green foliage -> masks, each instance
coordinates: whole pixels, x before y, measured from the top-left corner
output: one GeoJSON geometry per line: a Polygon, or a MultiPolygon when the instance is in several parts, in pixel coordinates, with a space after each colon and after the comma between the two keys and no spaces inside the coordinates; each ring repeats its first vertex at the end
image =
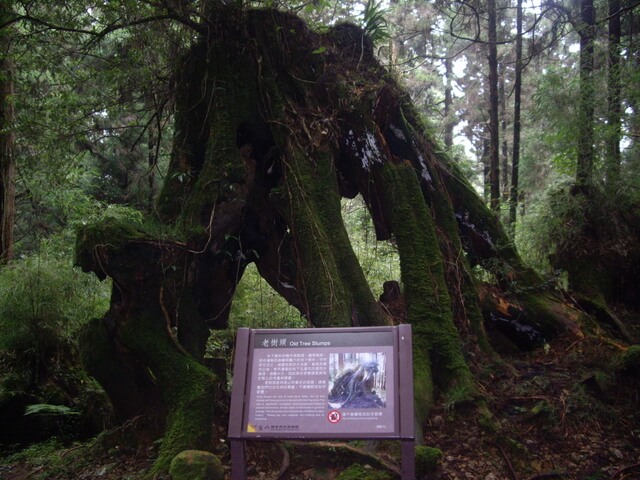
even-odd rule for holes
{"type": "Polygon", "coordinates": [[[245,271],[237,288],[230,314],[229,324],[232,330],[242,327],[257,328],[285,328],[306,327],[307,323],[296,309],[289,305],[259,274],[254,264],[250,264],[245,271]]]}
{"type": "Polygon", "coordinates": [[[636,375],[640,373],[640,345],[631,345],[616,361],[616,368],[621,371],[629,373],[636,374],[636,375]]]}
{"type": "Polygon", "coordinates": [[[76,478],[75,474],[81,466],[85,466],[93,460],[92,456],[87,454],[87,449],[81,445],[77,445],[71,449],[65,450],[65,444],[55,436],[50,439],[40,443],[33,444],[18,452],[0,459],[0,464],[14,464],[18,463],[25,464],[31,471],[28,478],[35,480],[42,480],[68,478],[76,478]],[[64,452],[63,456],[60,452],[64,452]]]}
{"type": "MultiPolygon", "coordinates": [[[[578,121],[577,109],[579,94],[579,87],[578,76],[568,67],[550,68],[541,78],[534,94],[532,108],[529,113],[531,120],[541,128],[540,132],[545,143],[554,165],[558,172],[572,177],[576,168],[577,146],[577,131],[581,126],[578,121]]],[[[537,155],[539,159],[540,152],[537,155]]]]}
{"type": "Polygon", "coordinates": [[[395,245],[390,242],[376,240],[373,222],[361,195],[353,199],[342,199],[342,217],[354,251],[362,268],[368,283],[374,294],[378,297],[382,292],[383,282],[390,280],[400,280],[400,267],[398,251],[395,245]]]}
{"type": "MultiPolygon", "coordinates": [[[[167,124],[169,109],[165,107],[170,95],[168,85],[176,58],[189,38],[182,27],[161,21],[146,23],[144,28],[117,29],[105,36],[80,35],[69,30],[74,29],[99,31],[114,24],[123,25],[156,14],[156,9],[141,2],[125,0],[94,5],[89,9],[80,2],[51,3],[43,2],[29,6],[29,15],[51,24],[64,26],[64,30],[44,29],[36,23],[22,22],[15,25],[12,52],[16,65],[15,91],[16,123],[16,169],[17,211],[16,234],[18,252],[36,252],[39,237],[58,233],[75,221],[89,221],[92,214],[110,204],[128,205],[149,211],[170,152],[171,130],[167,124]]],[[[15,4],[19,14],[22,6],[15,4]]]]}
{"type": "Polygon", "coordinates": [[[394,477],[387,472],[376,470],[367,465],[357,464],[358,463],[351,465],[351,466],[339,474],[336,480],[390,480],[394,477]]]}
{"type": "Polygon", "coordinates": [[[386,12],[383,6],[382,2],[376,2],[376,0],[367,0],[364,10],[362,22],[362,26],[365,33],[370,37],[374,44],[381,43],[389,38],[389,27],[385,18],[386,12]]]}
{"type": "Polygon", "coordinates": [[[109,298],[108,285],[100,284],[93,275],[86,274],[71,265],[69,257],[59,256],[46,250],[46,245],[43,245],[43,252],[38,255],[29,255],[15,261],[9,266],[0,270],[0,349],[26,353],[38,358],[58,348],[64,343],[73,342],[75,330],[91,318],[100,316],[107,310],[109,298]]]}
{"type": "Polygon", "coordinates": [[[564,258],[568,252],[571,259],[594,254],[585,248],[585,242],[595,237],[601,242],[602,254],[607,253],[612,259],[619,255],[621,259],[633,258],[635,249],[628,247],[635,244],[638,209],[638,200],[632,190],[619,190],[616,196],[608,195],[597,186],[593,187],[589,196],[572,194],[573,181],[568,178],[553,183],[528,209],[527,214],[520,219],[516,231],[516,244],[523,260],[543,274],[559,274],[552,270],[551,257],[564,258]]]}
{"type": "Polygon", "coordinates": [[[549,188],[540,200],[529,207],[527,214],[520,219],[516,231],[516,245],[524,261],[540,272],[549,274],[553,273],[549,260],[549,256],[567,248],[571,248],[572,242],[582,233],[586,220],[586,211],[589,207],[583,196],[575,196],[570,194],[572,181],[568,179],[563,182],[559,182],[549,188]]]}
{"type": "MultiPolygon", "coordinates": [[[[531,123],[529,137],[538,136],[537,140],[525,139],[523,152],[525,180],[527,176],[526,170],[539,169],[539,164],[551,159],[555,173],[571,177],[575,176],[577,165],[579,133],[586,128],[590,128],[588,120],[581,118],[581,112],[578,107],[581,101],[581,92],[590,91],[588,100],[595,111],[594,136],[595,155],[594,162],[594,179],[599,178],[598,172],[603,170],[606,159],[605,144],[612,136],[611,127],[601,120],[607,117],[606,75],[594,75],[588,85],[584,85],[573,66],[559,65],[544,70],[538,81],[537,87],[532,96],[531,108],[524,114],[528,116],[527,122],[531,123]],[[534,144],[527,148],[526,143],[534,144]],[[532,161],[537,165],[529,165],[532,161]]],[[[546,173],[550,180],[554,178],[550,171],[546,173]]]]}
{"type": "Polygon", "coordinates": [[[447,397],[444,405],[445,411],[452,411],[458,405],[472,401],[476,395],[475,388],[472,384],[465,383],[457,384],[447,390],[446,395],[447,397]]]}
{"type": "Polygon", "coordinates": [[[51,415],[58,416],[77,415],[81,414],[72,408],[63,405],[41,404],[33,404],[26,407],[24,415],[51,415]]]}
{"type": "Polygon", "coordinates": [[[54,437],[46,441],[31,445],[24,449],[18,452],[8,456],[3,459],[3,463],[12,464],[10,463],[24,462],[32,466],[46,465],[46,462],[57,458],[59,452],[63,447],[62,443],[58,438],[54,437]]]}
{"type": "MultiPolygon", "coordinates": [[[[212,330],[207,342],[205,357],[214,358],[224,358],[231,359],[232,351],[234,346],[235,338],[233,330],[229,329],[223,330],[212,330]]],[[[237,326],[243,326],[242,324],[237,326]]]]}

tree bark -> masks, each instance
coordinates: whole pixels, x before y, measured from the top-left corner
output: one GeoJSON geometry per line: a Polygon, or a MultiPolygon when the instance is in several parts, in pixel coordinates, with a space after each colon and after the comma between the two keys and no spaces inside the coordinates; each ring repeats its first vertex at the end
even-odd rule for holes
{"type": "Polygon", "coordinates": [[[485,129],[483,133],[486,135],[481,139],[482,147],[481,162],[483,166],[483,196],[488,205],[491,203],[491,186],[492,188],[491,179],[491,142],[490,133],[485,129]],[[489,133],[489,135],[485,134],[489,133]]]}
{"type": "Polygon", "coordinates": [[[500,172],[499,109],[498,78],[497,39],[497,23],[496,0],[487,0],[488,26],[488,45],[489,75],[488,79],[489,83],[489,121],[490,143],[490,203],[492,210],[497,211],[500,206],[500,172]]]}
{"type": "Polygon", "coordinates": [[[519,170],[520,148],[521,126],[521,100],[522,78],[523,63],[522,58],[522,47],[523,42],[522,35],[523,21],[522,0],[517,0],[516,21],[516,59],[515,70],[514,93],[514,121],[511,184],[509,199],[509,228],[512,238],[514,238],[517,219],[517,211],[519,192],[519,170]]]}
{"type": "Polygon", "coordinates": [[[500,118],[501,140],[500,165],[500,191],[506,204],[509,200],[508,196],[510,192],[509,183],[509,148],[507,138],[508,121],[507,108],[507,97],[505,83],[506,68],[502,63],[499,67],[499,86],[500,118]]]}
{"type": "Polygon", "coordinates": [[[594,146],[594,102],[593,95],[594,91],[593,78],[594,63],[595,11],[593,0],[581,0],[580,7],[580,21],[577,29],[580,37],[580,94],[578,140],[578,153],[575,185],[578,191],[587,191],[593,180],[594,146]]]}
{"type": "MultiPolygon", "coordinates": [[[[145,234],[131,227],[110,222],[105,224],[85,227],[78,238],[77,261],[84,270],[111,277],[114,285],[110,310],[102,321],[90,324],[84,332],[83,358],[92,374],[100,381],[112,400],[117,412],[129,416],[143,412],[156,419],[159,415],[166,425],[158,458],[151,473],[165,472],[174,455],[185,449],[209,449],[216,393],[220,391],[219,380],[180,344],[174,332],[179,326],[180,304],[192,297],[192,290],[180,282],[188,268],[189,252],[185,245],[145,238],[145,234]],[[115,376],[120,372],[129,372],[117,384],[115,376]],[[150,394],[145,405],[140,404],[145,393],[150,394]],[[162,419],[162,412],[166,412],[166,418],[162,419]],[[132,405],[126,405],[130,398],[132,405]]],[[[206,341],[207,336],[200,332],[199,339],[206,341]]],[[[197,317],[197,312],[193,310],[188,313],[197,317]]]]}
{"type": "Polygon", "coordinates": [[[621,50],[621,37],[620,0],[609,0],[608,5],[609,10],[608,15],[609,42],[608,49],[609,54],[608,77],[608,123],[609,131],[607,143],[606,176],[607,187],[609,191],[614,192],[620,177],[621,154],[620,147],[621,135],[621,116],[622,112],[621,99],[621,64],[620,60],[621,50]]]}
{"type": "MultiPolygon", "coordinates": [[[[15,160],[14,155],[15,135],[13,130],[15,121],[15,111],[13,98],[14,94],[14,84],[13,79],[15,67],[11,58],[11,28],[7,26],[0,30],[0,263],[8,263],[13,257],[14,240],[13,235],[15,219],[15,160]]],[[[12,17],[12,1],[1,1],[0,6],[0,23],[4,23],[12,17]]]]}
{"type": "Polygon", "coordinates": [[[453,114],[452,109],[453,104],[452,87],[452,78],[453,74],[452,63],[452,59],[447,58],[444,60],[445,66],[445,76],[446,82],[445,87],[444,110],[444,142],[445,146],[449,151],[453,146],[453,129],[455,124],[452,118],[453,114]]]}

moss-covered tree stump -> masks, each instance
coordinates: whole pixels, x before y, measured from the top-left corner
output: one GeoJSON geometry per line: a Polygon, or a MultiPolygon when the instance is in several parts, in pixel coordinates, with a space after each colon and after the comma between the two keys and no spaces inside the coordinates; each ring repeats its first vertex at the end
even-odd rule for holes
{"type": "MultiPolygon", "coordinates": [[[[540,280],[523,265],[496,218],[426,132],[407,95],[375,59],[372,44],[360,28],[345,23],[320,34],[310,30],[299,17],[269,9],[238,9],[239,3],[209,2],[193,45],[182,55],[176,75],[175,134],[166,180],[157,203],[158,218],[151,219],[174,233],[169,239],[129,225],[110,222],[85,227],[78,232],[77,259],[84,269],[114,280],[111,308],[103,319],[93,322],[84,336],[87,365],[106,388],[122,417],[153,411],[166,420],[166,430],[155,472],[166,471],[173,456],[184,449],[208,449],[218,379],[201,365],[209,328],[226,328],[235,290],[247,265],[253,261],[266,281],[314,326],[384,325],[393,321],[372,295],[341,219],[340,198],[361,195],[372,217],[378,239],[393,241],[399,250],[402,275],[403,293],[404,320],[414,325],[415,395],[419,425],[425,421],[438,389],[450,403],[472,399],[476,392],[468,358],[478,361],[489,351],[472,266],[478,263],[494,271],[501,288],[540,280]],[[120,374],[134,404],[126,408],[116,380],[120,374]],[[147,392],[153,400],[148,406],[141,401],[147,392]]],[[[564,331],[561,308],[549,308],[550,332],[564,331]]]]}

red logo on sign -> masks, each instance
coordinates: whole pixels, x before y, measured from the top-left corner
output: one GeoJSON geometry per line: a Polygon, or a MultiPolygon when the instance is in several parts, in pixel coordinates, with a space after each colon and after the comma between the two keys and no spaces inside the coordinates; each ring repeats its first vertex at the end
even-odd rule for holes
{"type": "Polygon", "coordinates": [[[328,417],[327,417],[329,422],[334,424],[339,423],[342,417],[341,413],[337,410],[333,410],[328,413],[328,417]]]}

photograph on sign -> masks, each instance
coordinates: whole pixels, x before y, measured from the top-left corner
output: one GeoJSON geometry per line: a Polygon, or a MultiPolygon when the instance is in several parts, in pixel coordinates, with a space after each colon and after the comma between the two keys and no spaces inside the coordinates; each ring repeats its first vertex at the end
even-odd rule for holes
{"type": "Polygon", "coordinates": [[[381,352],[353,353],[335,353],[329,354],[329,390],[328,403],[330,409],[382,408],[386,406],[386,354],[381,352]]]}

